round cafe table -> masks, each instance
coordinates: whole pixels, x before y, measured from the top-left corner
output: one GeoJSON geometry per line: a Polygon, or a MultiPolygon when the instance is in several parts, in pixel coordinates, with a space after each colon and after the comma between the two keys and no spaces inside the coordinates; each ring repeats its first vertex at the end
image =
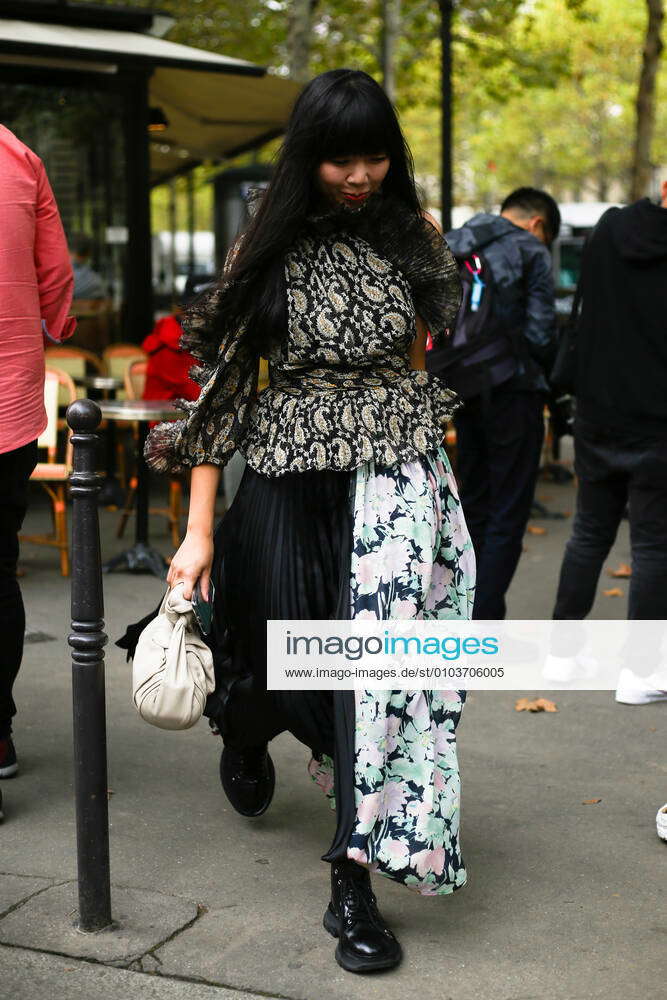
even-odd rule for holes
{"type": "MultiPolygon", "coordinates": [[[[116,429],[114,424],[111,420],[107,425],[106,442],[106,473],[98,497],[98,501],[101,506],[112,506],[121,507],[124,502],[124,492],[116,475],[116,429]]],[[[101,392],[107,392],[113,401],[116,391],[124,387],[124,380],[120,376],[88,375],[72,376],[76,385],[91,391],[91,398],[95,398],[99,403],[101,392]]]]}
{"type": "Polygon", "coordinates": [[[123,378],[115,376],[108,376],[97,374],[89,375],[73,376],[73,380],[75,384],[89,389],[94,389],[100,391],[109,391],[114,393],[124,385],[123,378]]]}
{"type": "Polygon", "coordinates": [[[143,453],[150,422],[178,419],[181,415],[173,403],[165,400],[126,400],[120,401],[102,400],[98,402],[103,418],[108,420],[137,421],[139,430],[136,460],[137,464],[136,517],[134,545],[111,559],[102,566],[103,572],[110,572],[116,570],[126,570],[132,572],[149,572],[161,578],[166,576],[167,564],[161,554],[149,545],[149,491],[148,472],[143,453]]]}

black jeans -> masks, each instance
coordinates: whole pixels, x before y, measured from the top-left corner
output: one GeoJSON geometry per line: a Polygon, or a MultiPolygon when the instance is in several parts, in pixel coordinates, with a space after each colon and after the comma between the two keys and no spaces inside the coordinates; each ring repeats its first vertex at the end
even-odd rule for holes
{"type": "Polygon", "coordinates": [[[13,684],[19,669],[22,657],[25,626],[25,616],[22,598],[16,575],[19,550],[18,534],[22,526],[28,503],[28,481],[37,461],[37,445],[35,441],[22,447],[0,455],[0,635],[2,639],[2,647],[0,651],[0,739],[7,737],[11,731],[11,722],[16,710],[12,695],[13,684]]]}
{"type": "Polygon", "coordinates": [[[571,537],[567,545],[561,569],[558,591],[553,615],[554,619],[583,619],[588,615],[594,602],[600,571],[614,542],[626,505],[629,513],[632,562],[632,575],[630,581],[628,618],[650,620],[667,618],[667,436],[660,438],[622,430],[615,430],[578,418],[575,423],[575,468],[579,481],[576,513],[571,537]]]}
{"type": "Polygon", "coordinates": [[[543,416],[544,396],[541,392],[506,389],[501,385],[487,395],[469,400],[454,418],[457,435],[457,472],[464,514],[474,547],[477,563],[477,579],[473,619],[504,619],[506,611],[505,596],[522,552],[522,542],[533,499],[544,432],[543,416]]]}

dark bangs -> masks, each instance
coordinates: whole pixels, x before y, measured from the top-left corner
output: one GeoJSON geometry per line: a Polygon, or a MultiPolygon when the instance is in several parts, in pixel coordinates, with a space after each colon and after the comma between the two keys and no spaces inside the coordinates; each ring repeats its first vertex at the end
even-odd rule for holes
{"type": "Polygon", "coordinates": [[[394,112],[387,100],[369,101],[366,95],[355,89],[350,89],[347,93],[343,91],[335,102],[338,107],[332,109],[327,121],[322,123],[317,151],[320,162],[337,158],[346,155],[373,155],[384,153],[393,158],[402,145],[402,138],[394,112]]]}

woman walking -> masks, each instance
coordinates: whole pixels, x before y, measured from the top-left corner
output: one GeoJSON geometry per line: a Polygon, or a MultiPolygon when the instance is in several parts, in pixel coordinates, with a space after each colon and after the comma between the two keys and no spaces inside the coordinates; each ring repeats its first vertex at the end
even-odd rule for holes
{"type": "Polygon", "coordinates": [[[461,297],[457,267],[439,232],[420,209],[407,148],[391,104],[378,84],[361,71],[335,70],[315,78],[297,99],[272,181],[217,285],[188,312],[184,344],[201,363],[196,376],[204,388],[183,422],[156,427],[147,444],[148,463],[158,471],[193,469],[187,535],[170,566],[169,585],[183,580],[187,597],[198,579],[204,596],[215,583],[213,644],[218,684],[216,720],[224,740],[220,777],[231,804],[244,816],[259,816],[271,802],[275,779],[268,743],[287,730],[312,750],[310,774],[336,802],[336,832],[324,860],[331,863],[331,896],[323,926],[338,939],[336,959],[347,971],[364,972],[393,967],[401,960],[401,947],[377,909],[368,872],[380,872],[426,895],[449,893],[463,885],[466,877],[459,847],[459,780],[455,736],[463,695],[455,691],[266,692],[266,619],[401,618],[469,618],[474,590],[474,558],[442,439],[456,399],[423,368],[427,328],[436,342],[455,318],[461,297]],[[232,506],[214,533],[213,514],[220,469],[239,448],[249,464],[232,506]],[[270,386],[256,396],[258,357],[269,358],[270,386]]]}

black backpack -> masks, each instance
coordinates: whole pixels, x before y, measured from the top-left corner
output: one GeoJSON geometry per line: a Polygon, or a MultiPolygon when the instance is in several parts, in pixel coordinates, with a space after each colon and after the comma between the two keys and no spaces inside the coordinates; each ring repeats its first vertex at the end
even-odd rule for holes
{"type": "Polygon", "coordinates": [[[440,376],[449,388],[465,399],[479,395],[513,374],[517,367],[516,346],[498,318],[498,309],[493,305],[496,297],[495,285],[489,264],[480,252],[457,259],[463,290],[461,305],[453,329],[443,343],[426,352],[426,366],[428,371],[440,376]],[[494,373],[501,373],[495,380],[494,373]]]}

